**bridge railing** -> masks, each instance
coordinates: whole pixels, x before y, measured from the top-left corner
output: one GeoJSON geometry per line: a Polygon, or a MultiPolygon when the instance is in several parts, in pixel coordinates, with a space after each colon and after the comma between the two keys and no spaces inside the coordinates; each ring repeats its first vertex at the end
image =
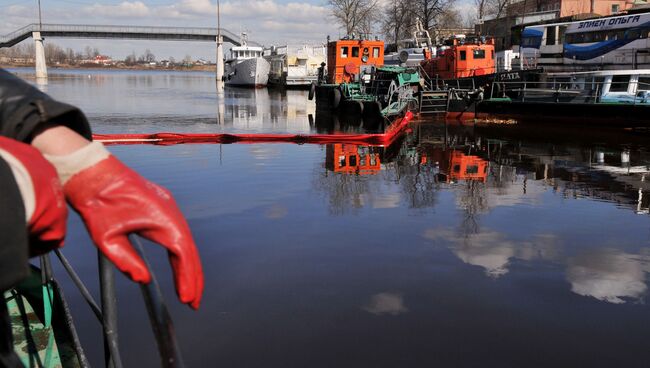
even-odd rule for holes
{"type": "MultiPolygon", "coordinates": [[[[163,35],[179,35],[212,37],[216,38],[218,32],[217,28],[199,27],[170,27],[148,26],[108,25],[57,24],[42,24],[42,28],[37,24],[30,24],[6,35],[0,37],[0,47],[5,44],[9,46],[21,41],[29,36],[31,32],[40,30],[46,35],[49,33],[57,33],[57,36],[67,33],[82,33],[95,34],[100,37],[103,34],[111,34],[111,38],[119,38],[114,34],[140,34],[163,35]]],[[[221,34],[225,40],[234,44],[240,44],[240,37],[234,33],[225,29],[221,28],[221,34]]],[[[253,41],[248,41],[250,45],[260,46],[260,44],[253,41]]]]}

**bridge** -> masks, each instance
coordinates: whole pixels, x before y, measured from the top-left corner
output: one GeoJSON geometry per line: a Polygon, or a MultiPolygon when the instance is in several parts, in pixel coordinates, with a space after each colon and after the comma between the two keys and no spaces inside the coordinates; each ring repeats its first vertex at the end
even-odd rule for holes
{"type": "MultiPolygon", "coordinates": [[[[40,32],[41,37],[91,38],[98,39],[124,39],[147,40],[176,41],[203,41],[216,42],[217,28],[181,27],[126,26],[102,25],[43,24],[41,24],[30,24],[15,31],[0,37],[0,48],[12,46],[32,36],[34,32],[40,32]]],[[[224,41],[239,46],[241,37],[221,27],[221,34],[224,41]]],[[[257,42],[247,41],[249,45],[260,46],[257,42]]]]}
{"type": "MultiPolygon", "coordinates": [[[[239,47],[241,43],[239,36],[225,29],[192,27],[168,27],[134,26],[96,25],[48,24],[37,24],[33,23],[21,28],[4,36],[0,36],[0,48],[12,46],[30,37],[34,38],[35,46],[36,78],[47,78],[47,70],[43,42],[44,37],[90,38],[97,39],[121,39],[144,40],[177,41],[202,41],[215,42],[217,46],[217,80],[221,80],[223,73],[223,41],[228,42],[239,47]],[[219,30],[221,38],[217,39],[219,30]]],[[[250,46],[261,46],[258,42],[246,41],[250,46]]]]}

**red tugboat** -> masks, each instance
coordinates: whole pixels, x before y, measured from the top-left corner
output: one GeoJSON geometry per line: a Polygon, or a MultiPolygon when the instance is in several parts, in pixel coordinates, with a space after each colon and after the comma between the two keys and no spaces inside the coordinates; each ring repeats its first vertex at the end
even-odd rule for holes
{"type": "Polygon", "coordinates": [[[470,36],[456,36],[445,41],[431,58],[421,62],[421,66],[428,79],[427,83],[430,90],[451,90],[447,106],[446,119],[475,119],[475,104],[486,96],[495,96],[500,97],[506,93],[506,89],[517,89],[522,82],[536,80],[539,76],[540,70],[538,69],[496,72],[494,39],[490,37],[474,35],[470,36]]]}
{"type": "Polygon", "coordinates": [[[464,37],[457,36],[444,42],[444,45],[438,49],[437,55],[421,62],[422,67],[430,79],[435,80],[450,80],[471,77],[490,75],[496,73],[495,62],[495,56],[494,39],[490,37],[478,36],[474,36],[464,37]]]}

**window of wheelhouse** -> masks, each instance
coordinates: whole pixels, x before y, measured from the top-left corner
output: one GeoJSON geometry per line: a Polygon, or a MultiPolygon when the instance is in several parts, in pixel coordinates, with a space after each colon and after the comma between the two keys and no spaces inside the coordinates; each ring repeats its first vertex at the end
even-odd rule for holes
{"type": "Polygon", "coordinates": [[[459,50],[459,59],[462,60],[466,60],[466,52],[465,50],[461,50],[460,52],[459,50]]]}
{"type": "Polygon", "coordinates": [[[494,60],[494,50],[491,50],[491,59],[494,60]]]}
{"type": "Polygon", "coordinates": [[[380,48],[378,47],[373,47],[373,58],[379,58],[380,52],[380,48]]]}
{"type": "Polygon", "coordinates": [[[347,58],[349,54],[348,55],[349,49],[348,47],[341,47],[341,58],[347,58]]]}
{"type": "Polygon", "coordinates": [[[352,47],[352,57],[359,57],[359,47],[352,47]]]}
{"type": "Polygon", "coordinates": [[[650,76],[639,76],[638,79],[638,85],[637,90],[650,91],[650,76]]]}
{"type": "Polygon", "coordinates": [[[485,50],[483,49],[474,49],[473,52],[473,59],[485,59],[485,50]]]}
{"type": "Polygon", "coordinates": [[[556,33],[556,26],[551,26],[553,27],[547,27],[546,30],[546,45],[553,45],[557,44],[556,33]]]}
{"type": "Polygon", "coordinates": [[[630,79],[630,75],[616,75],[612,77],[612,80],[610,88],[610,92],[627,92],[628,90],[629,83],[630,79]]]}

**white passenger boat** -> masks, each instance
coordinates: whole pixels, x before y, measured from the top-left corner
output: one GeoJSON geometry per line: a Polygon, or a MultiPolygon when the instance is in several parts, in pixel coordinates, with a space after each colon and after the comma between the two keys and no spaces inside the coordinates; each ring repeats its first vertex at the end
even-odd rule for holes
{"type": "Polygon", "coordinates": [[[525,26],[521,34],[521,40],[522,66],[539,66],[550,72],[587,71],[609,69],[614,70],[637,69],[645,69],[650,68],[650,12],[642,13],[626,14],[567,22],[525,26]]]}
{"type": "Polygon", "coordinates": [[[235,46],[231,48],[231,58],[225,61],[225,72],[224,77],[226,85],[234,86],[255,87],[263,87],[267,85],[270,68],[269,62],[262,57],[263,47],[251,46],[247,45],[247,34],[242,32],[241,46],[235,46]]]}

